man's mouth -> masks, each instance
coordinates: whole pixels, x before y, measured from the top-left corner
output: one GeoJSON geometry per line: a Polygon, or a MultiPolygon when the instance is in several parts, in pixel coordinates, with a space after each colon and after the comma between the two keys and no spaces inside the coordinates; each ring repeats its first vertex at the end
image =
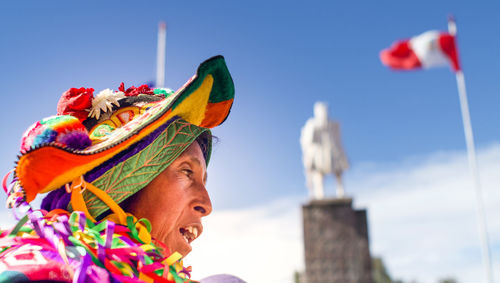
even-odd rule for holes
{"type": "Polygon", "coordinates": [[[179,231],[186,242],[187,243],[189,244],[197,238],[201,233],[200,229],[198,227],[194,226],[188,226],[184,227],[180,227],[179,231]]]}

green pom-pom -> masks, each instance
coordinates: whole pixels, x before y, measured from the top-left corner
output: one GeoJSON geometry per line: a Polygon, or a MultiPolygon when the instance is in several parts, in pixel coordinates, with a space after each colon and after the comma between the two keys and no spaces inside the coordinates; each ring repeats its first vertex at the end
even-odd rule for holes
{"type": "Polygon", "coordinates": [[[175,93],[173,90],[166,88],[157,88],[153,90],[154,94],[163,94],[165,97],[166,98],[171,95],[175,93]]]}

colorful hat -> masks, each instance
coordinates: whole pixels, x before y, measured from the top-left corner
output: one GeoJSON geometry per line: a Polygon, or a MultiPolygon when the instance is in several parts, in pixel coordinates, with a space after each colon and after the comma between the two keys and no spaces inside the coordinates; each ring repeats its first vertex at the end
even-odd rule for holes
{"type": "MultiPolygon", "coordinates": [[[[40,193],[50,192],[70,183],[86,182],[103,191],[118,204],[147,185],[203,133],[225,121],[230,111],[234,96],[234,87],[233,82],[222,56],[216,56],[202,63],[195,74],[185,85],[175,92],[164,88],[151,89],[146,85],[125,89],[123,82],[117,92],[107,89],[94,96],[91,88],[71,89],[64,93],[58,105],[58,115],[41,120],[28,129],[22,139],[21,152],[15,171],[19,184],[23,189],[26,201],[30,202],[40,193]]],[[[92,190],[85,190],[83,194],[89,214],[97,217],[109,208],[92,190]]],[[[207,138],[204,152],[207,163],[210,156],[210,140],[207,138]]]]}

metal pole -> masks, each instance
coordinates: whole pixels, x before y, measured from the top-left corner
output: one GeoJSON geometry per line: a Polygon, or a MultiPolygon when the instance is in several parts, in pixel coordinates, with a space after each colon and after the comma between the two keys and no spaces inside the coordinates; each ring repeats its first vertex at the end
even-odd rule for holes
{"type": "MultiPolygon", "coordinates": [[[[458,70],[456,73],[457,84],[461,109],[463,123],[470,170],[473,178],[475,190],[478,213],[478,223],[482,249],[483,263],[485,269],[487,282],[494,283],[491,261],[487,228],[487,224],[484,206],[482,196],[481,186],[477,164],[473,134],[466,91],[465,79],[462,70],[458,70]]],[[[448,22],[448,27],[450,35],[456,35],[457,28],[454,19],[450,18],[448,22]]]]}
{"type": "Polygon", "coordinates": [[[158,33],[157,52],[157,62],[156,83],[156,87],[163,88],[165,84],[165,62],[166,40],[166,23],[164,22],[160,22],[159,25],[158,33]]]}

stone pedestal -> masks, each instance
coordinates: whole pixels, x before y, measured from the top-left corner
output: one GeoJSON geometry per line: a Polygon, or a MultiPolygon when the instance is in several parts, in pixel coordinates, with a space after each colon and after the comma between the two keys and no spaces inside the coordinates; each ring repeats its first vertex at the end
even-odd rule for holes
{"type": "Polygon", "coordinates": [[[304,238],[306,273],[306,283],[313,283],[372,283],[371,263],[369,248],[366,210],[353,210],[352,205],[352,199],[348,198],[341,199],[334,199],[312,200],[303,206],[304,238]]]}

